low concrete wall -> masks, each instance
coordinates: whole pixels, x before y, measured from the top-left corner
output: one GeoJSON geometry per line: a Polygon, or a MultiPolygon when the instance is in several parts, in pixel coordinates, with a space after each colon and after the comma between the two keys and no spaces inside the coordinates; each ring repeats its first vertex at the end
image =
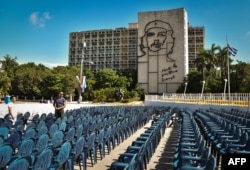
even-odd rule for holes
{"type": "MultiPolygon", "coordinates": [[[[47,104],[43,103],[15,103],[14,106],[15,111],[18,112],[24,113],[28,111],[29,113],[30,111],[31,115],[37,114],[48,113],[54,113],[54,108],[52,104],[51,103],[47,104]]],[[[75,103],[67,103],[65,110],[69,110],[78,108],[83,107],[94,106],[93,104],[83,103],[79,104],[75,103]]],[[[7,109],[7,105],[5,103],[1,103],[3,104],[0,104],[0,117],[2,117],[6,114],[8,110],[7,109]]]]}

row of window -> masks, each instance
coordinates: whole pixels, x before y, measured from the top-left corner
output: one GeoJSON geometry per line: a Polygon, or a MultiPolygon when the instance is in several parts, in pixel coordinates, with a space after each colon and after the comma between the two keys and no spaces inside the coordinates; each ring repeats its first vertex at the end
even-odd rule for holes
{"type": "Polygon", "coordinates": [[[114,37],[112,36],[116,37],[125,36],[137,36],[138,30],[136,29],[131,30],[130,28],[130,30],[114,31],[109,31],[107,32],[103,31],[95,32],[91,31],[85,32],[75,33],[77,32],[70,33],[70,37],[74,39],[81,37],[90,38],[90,37],[95,38],[114,37]]]}
{"type": "Polygon", "coordinates": [[[82,48],[70,48],[71,53],[72,52],[75,52],[89,54],[90,52],[95,53],[120,53],[120,51],[127,53],[130,52],[130,53],[133,52],[137,52],[137,48],[121,48],[123,49],[119,48],[102,48],[84,49],[82,52],[82,48]]]}

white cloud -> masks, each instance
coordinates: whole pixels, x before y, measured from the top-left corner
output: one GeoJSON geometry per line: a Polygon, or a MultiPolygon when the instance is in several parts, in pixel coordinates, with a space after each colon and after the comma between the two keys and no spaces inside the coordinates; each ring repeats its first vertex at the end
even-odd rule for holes
{"type": "Polygon", "coordinates": [[[33,12],[30,16],[30,22],[34,25],[36,25],[38,20],[38,12],[33,12]]]}
{"type": "Polygon", "coordinates": [[[249,38],[250,36],[250,32],[249,30],[246,34],[249,38]]]}
{"type": "Polygon", "coordinates": [[[50,19],[51,19],[51,14],[50,16],[49,12],[45,12],[41,15],[40,16],[39,12],[33,12],[30,16],[30,22],[31,24],[40,28],[45,27],[46,21],[50,19]]]}
{"type": "Polygon", "coordinates": [[[43,15],[45,19],[50,19],[51,17],[49,13],[50,12],[44,12],[43,15]]]}

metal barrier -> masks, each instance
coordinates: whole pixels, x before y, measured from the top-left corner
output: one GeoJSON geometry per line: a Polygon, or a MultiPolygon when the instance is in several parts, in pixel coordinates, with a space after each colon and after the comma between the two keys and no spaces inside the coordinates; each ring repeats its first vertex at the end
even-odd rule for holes
{"type": "Polygon", "coordinates": [[[145,97],[145,101],[157,101],[175,103],[188,103],[193,104],[212,105],[218,105],[246,107],[250,108],[250,93],[231,93],[230,96],[227,92],[226,94],[222,93],[212,93],[196,94],[192,93],[188,94],[172,93],[163,93],[163,95],[146,95],[145,97]]]}

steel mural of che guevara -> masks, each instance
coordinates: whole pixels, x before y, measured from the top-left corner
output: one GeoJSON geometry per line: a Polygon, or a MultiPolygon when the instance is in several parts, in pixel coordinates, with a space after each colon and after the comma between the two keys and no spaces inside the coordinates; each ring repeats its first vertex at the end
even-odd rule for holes
{"type": "Polygon", "coordinates": [[[147,23],[144,28],[144,34],[140,39],[139,50],[141,51],[141,55],[138,57],[142,57],[146,56],[151,57],[156,57],[165,56],[166,58],[166,62],[165,66],[161,68],[161,74],[162,82],[175,78],[175,73],[177,73],[178,72],[177,67],[176,60],[170,56],[172,55],[175,41],[175,39],[173,35],[174,31],[169,23],[159,20],[154,20],[152,21],[147,23]]]}

